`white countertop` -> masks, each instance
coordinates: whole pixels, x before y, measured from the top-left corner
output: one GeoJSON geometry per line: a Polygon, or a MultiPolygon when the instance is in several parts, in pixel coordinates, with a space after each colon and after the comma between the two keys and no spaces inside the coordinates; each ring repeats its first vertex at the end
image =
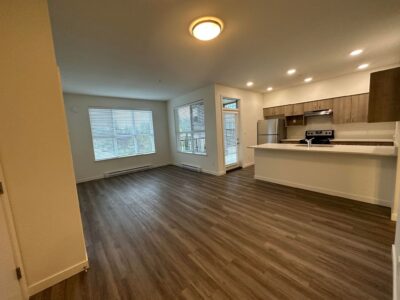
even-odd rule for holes
{"type": "Polygon", "coordinates": [[[264,150],[274,150],[297,151],[319,152],[336,153],[359,154],[365,155],[388,156],[397,156],[397,148],[394,146],[376,146],[342,145],[314,145],[310,147],[306,145],[300,144],[286,144],[278,143],[276,144],[264,144],[252,146],[249,146],[249,148],[264,150]]]}
{"type": "MultiPolygon", "coordinates": [[[[393,142],[393,139],[352,139],[334,138],[336,139],[331,139],[331,141],[336,142],[393,142]]],[[[287,142],[298,141],[302,139],[302,138],[293,138],[289,139],[283,139],[280,141],[289,141],[287,142]]]]}

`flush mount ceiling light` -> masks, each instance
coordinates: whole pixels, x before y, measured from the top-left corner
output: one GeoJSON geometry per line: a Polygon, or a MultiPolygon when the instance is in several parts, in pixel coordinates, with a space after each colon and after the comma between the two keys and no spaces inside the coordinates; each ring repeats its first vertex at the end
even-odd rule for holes
{"type": "Polygon", "coordinates": [[[304,82],[308,83],[312,81],[314,79],[311,77],[307,77],[309,78],[305,78],[304,81],[304,82]]]}
{"type": "Polygon", "coordinates": [[[197,19],[193,22],[191,24],[189,28],[190,34],[194,36],[195,38],[203,41],[207,41],[211,40],[215,38],[222,32],[223,28],[223,22],[219,18],[213,17],[203,17],[198,19],[197,19]]]}
{"type": "Polygon", "coordinates": [[[360,69],[360,70],[368,68],[369,64],[365,63],[360,65],[359,64],[358,69],[360,69]]]}
{"type": "Polygon", "coordinates": [[[289,69],[287,72],[288,75],[292,75],[296,73],[296,69],[289,69]]]}
{"type": "Polygon", "coordinates": [[[355,49],[357,50],[353,50],[350,54],[350,56],[356,56],[360,55],[363,51],[363,49],[355,49]]]}
{"type": "Polygon", "coordinates": [[[273,87],[268,87],[267,90],[269,92],[273,90],[273,87]]]}
{"type": "Polygon", "coordinates": [[[245,84],[249,87],[250,87],[254,85],[254,83],[250,81],[245,84]]]}

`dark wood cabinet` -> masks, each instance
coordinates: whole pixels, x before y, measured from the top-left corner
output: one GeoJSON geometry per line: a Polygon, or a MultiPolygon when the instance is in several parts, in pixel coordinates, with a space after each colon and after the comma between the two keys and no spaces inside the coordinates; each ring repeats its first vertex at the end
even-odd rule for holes
{"type": "Polygon", "coordinates": [[[320,110],[333,109],[333,123],[336,124],[368,122],[369,93],[359,94],[328,99],[286,105],[264,108],[264,118],[280,118],[285,117],[287,126],[298,126],[305,125],[307,119],[303,117],[304,112],[320,110]]]}
{"type": "Polygon", "coordinates": [[[276,106],[278,107],[274,107],[264,108],[263,110],[264,118],[274,118],[283,117],[285,112],[285,106],[276,106]]]}
{"type": "Polygon", "coordinates": [[[294,116],[303,115],[304,113],[304,103],[299,103],[291,105],[293,106],[293,114],[294,116]]]}
{"type": "Polygon", "coordinates": [[[336,124],[352,123],[367,122],[368,108],[368,93],[364,94],[360,94],[348,96],[340,97],[333,99],[333,123],[336,124]]]}
{"type": "Polygon", "coordinates": [[[309,111],[315,111],[328,109],[332,109],[333,105],[333,100],[331,99],[326,99],[322,100],[312,101],[304,103],[304,111],[308,112],[309,111]]]}
{"type": "Polygon", "coordinates": [[[372,73],[370,80],[370,92],[369,97],[368,118],[368,122],[379,122],[400,121],[400,67],[372,73]]]}
{"type": "Polygon", "coordinates": [[[333,99],[333,123],[336,124],[350,123],[351,121],[351,96],[343,96],[345,97],[340,97],[333,99]]]}
{"type": "Polygon", "coordinates": [[[368,118],[368,105],[369,99],[368,94],[358,94],[360,95],[355,95],[351,96],[351,121],[352,123],[363,122],[367,122],[368,118]]]}

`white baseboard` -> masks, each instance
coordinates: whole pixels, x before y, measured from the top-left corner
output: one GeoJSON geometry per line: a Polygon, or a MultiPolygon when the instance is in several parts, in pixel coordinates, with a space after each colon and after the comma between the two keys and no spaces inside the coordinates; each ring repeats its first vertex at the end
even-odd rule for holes
{"type": "Polygon", "coordinates": [[[104,175],[97,175],[99,176],[88,177],[84,178],[76,179],[76,183],[80,183],[96,180],[105,178],[104,177],[104,175]]]}
{"type": "Polygon", "coordinates": [[[226,174],[226,171],[225,170],[221,171],[214,171],[202,169],[202,172],[205,173],[217,176],[221,176],[226,174]]]}
{"type": "MultiPolygon", "coordinates": [[[[81,178],[77,178],[76,181],[77,184],[80,183],[96,180],[105,178],[104,177],[104,174],[100,174],[102,175],[98,175],[90,177],[81,178]]],[[[161,164],[153,165],[149,168],[148,168],[149,170],[152,169],[169,165],[171,165],[171,163],[169,162],[161,164]]]]}
{"type": "Polygon", "coordinates": [[[392,214],[391,212],[391,220],[393,221],[397,221],[397,212],[393,212],[392,214]]]}
{"type": "Polygon", "coordinates": [[[29,297],[64,280],[89,268],[89,266],[88,259],[85,259],[85,260],[65,269],[61,271],[35,283],[28,286],[28,291],[29,297]]]}
{"type": "Polygon", "coordinates": [[[374,198],[370,197],[366,197],[362,195],[351,194],[329,189],[312,186],[295,183],[288,181],[271,178],[255,175],[255,179],[283,185],[302,189],[321,193],[350,199],[358,201],[363,202],[380,205],[388,207],[391,207],[391,202],[383,199],[374,198]]]}
{"type": "Polygon", "coordinates": [[[249,163],[243,163],[242,168],[246,168],[254,165],[256,163],[252,162],[247,162],[249,163]]]}
{"type": "MultiPolygon", "coordinates": [[[[201,169],[201,173],[211,174],[212,175],[217,176],[221,176],[226,174],[226,171],[225,170],[221,171],[215,171],[199,168],[201,169]]],[[[181,164],[177,163],[172,163],[171,165],[177,166],[178,167],[183,168],[181,164]]]]}

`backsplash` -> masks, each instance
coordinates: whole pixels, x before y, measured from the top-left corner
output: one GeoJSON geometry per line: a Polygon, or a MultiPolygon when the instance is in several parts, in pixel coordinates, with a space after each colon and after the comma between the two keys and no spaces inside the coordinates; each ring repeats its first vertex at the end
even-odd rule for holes
{"type": "Polygon", "coordinates": [[[395,132],[395,122],[375,123],[361,123],[339,124],[332,124],[332,116],[320,116],[316,117],[311,117],[307,118],[307,125],[303,126],[287,127],[287,139],[299,139],[304,138],[305,130],[328,129],[335,129],[335,138],[340,139],[391,139],[393,140],[395,132]]]}

